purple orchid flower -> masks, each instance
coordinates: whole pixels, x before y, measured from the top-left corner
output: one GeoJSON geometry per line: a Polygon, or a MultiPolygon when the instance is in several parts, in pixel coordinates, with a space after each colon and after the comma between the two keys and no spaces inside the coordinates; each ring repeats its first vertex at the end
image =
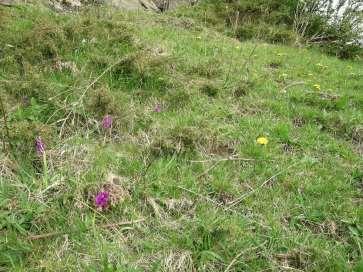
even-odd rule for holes
{"type": "Polygon", "coordinates": [[[160,113],[162,110],[161,104],[157,104],[154,109],[155,112],[160,113]]]}
{"type": "Polygon", "coordinates": [[[43,141],[39,135],[37,138],[36,136],[35,144],[35,148],[38,155],[43,155],[45,151],[45,145],[43,141]]]}
{"type": "Polygon", "coordinates": [[[97,194],[95,198],[95,203],[96,207],[100,208],[102,209],[107,208],[108,204],[109,204],[109,200],[110,196],[108,192],[104,191],[102,191],[97,194]]]}
{"type": "Polygon", "coordinates": [[[107,115],[103,118],[102,123],[102,127],[105,129],[110,129],[112,127],[113,119],[111,115],[107,115]]]}

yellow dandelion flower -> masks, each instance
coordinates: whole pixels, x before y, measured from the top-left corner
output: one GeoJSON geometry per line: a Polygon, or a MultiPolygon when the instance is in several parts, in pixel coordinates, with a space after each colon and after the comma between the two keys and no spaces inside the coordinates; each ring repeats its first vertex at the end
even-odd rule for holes
{"type": "Polygon", "coordinates": [[[257,139],[257,143],[261,145],[267,145],[269,141],[266,137],[258,137],[257,139]]]}
{"type": "Polygon", "coordinates": [[[321,88],[320,84],[314,84],[313,86],[316,90],[320,91],[321,89],[321,88]]]}

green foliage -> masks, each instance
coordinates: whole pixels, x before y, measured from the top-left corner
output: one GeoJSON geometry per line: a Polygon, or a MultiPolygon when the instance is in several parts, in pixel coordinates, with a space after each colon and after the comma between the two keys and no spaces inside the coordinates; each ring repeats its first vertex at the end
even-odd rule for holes
{"type": "Polygon", "coordinates": [[[190,16],[204,19],[204,23],[216,27],[221,31],[225,32],[227,26],[227,31],[230,35],[243,41],[253,39],[262,40],[271,43],[296,44],[298,41],[301,45],[306,43],[315,45],[320,48],[326,53],[337,56],[341,58],[352,58],[362,54],[362,49],[360,44],[362,37],[362,15],[360,10],[362,6],[361,2],[357,1],[342,1],[334,6],[332,0],[326,0],[322,1],[314,0],[303,1],[297,0],[282,1],[276,0],[240,0],[214,1],[204,0],[199,6],[200,12],[196,11],[197,15],[191,14],[190,16]]]}
{"type": "Polygon", "coordinates": [[[297,40],[296,34],[286,27],[284,26],[279,27],[271,26],[264,22],[262,22],[257,24],[253,23],[254,24],[243,24],[236,29],[236,37],[242,41],[254,39],[261,39],[267,42],[272,43],[279,43],[290,44],[297,40]]]}
{"type": "Polygon", "coordinates": [[[249,39],[258,39],[265,40],[272,43],[290,43],[295,41],[295,35],[291,28],[286,27],[293,24],[293,14],[298,2],[294,0],[286,1],[269,0],[269,1],[236,0],[230,1],[203,1],[200,8],[209,9],[211,6],[214,14],[217,18],[221,18],[230,29],[232,35],[234,35],[242,40],[249,39]]]}
{"type": "Polygon", "coordinates": [[[337,2],[330,0],[319,1],[315,0],[302,2],[297,6],[295,16],[294,27],[297,33],[311,43],[316,44],[324,51],[329,54],[335,55],[341,58],[353,58],[362,53],[361,45],[363,20],[362,13],[363,6],[361,1],[349,1],[345,0],[337,2]]]}

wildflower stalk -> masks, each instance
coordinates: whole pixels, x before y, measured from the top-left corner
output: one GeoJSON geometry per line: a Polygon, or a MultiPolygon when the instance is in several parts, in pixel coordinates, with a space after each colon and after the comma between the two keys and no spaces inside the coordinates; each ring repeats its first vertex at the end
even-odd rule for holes
{"type": "Polygon", "coordinates": [[[104,144],[106,143],[107,133],[108,133],[111,140],[112,136],[112,131],[113,123],[113,119],[111,115],[107,115],[103,118],[102,122],[102,126],[106,131],[104,138],[104,144]]]}
{"type": "Polygon", "coordinates": [[[42,156],[43,170],[43,178],[45,182],[45,185],[48,186],[48,174],[47,165],[46,152],[43,152],[42,156]]]}
{"type": "Polygon", "coordinates": [[[1,112],[3,119],[4,123],[5,135],[7,135],[3,137],[3,147],[4,153],[6,150],[6,142],[8,142],[9,147],[11,152],[13,148],[10,139],[10,132],[7,121],[7,115],[5,110],[5,106],[4,105],[2,96],[0,94],[0,104],[1,112]],[[7,138],[7,141],[6,140],[5,138],[7,138]]]}
{"type": "Polygon", "coordinates": [[[47,166],[46,149],[45,144],[40,136],[37,136],[35,142],[35,148],[38,155],[42,159],[43,173],[43,180],[47,187],[48,183],[48,173],[47,166]]]}
{"type": "Polygon", "coordinates": [[[108,136],[111,141],[112,137],[112,127],[110,128],[108,128],[104,136],[103,143],[105,146],[106,142],[108,142],[107,140],[108,136]]]}

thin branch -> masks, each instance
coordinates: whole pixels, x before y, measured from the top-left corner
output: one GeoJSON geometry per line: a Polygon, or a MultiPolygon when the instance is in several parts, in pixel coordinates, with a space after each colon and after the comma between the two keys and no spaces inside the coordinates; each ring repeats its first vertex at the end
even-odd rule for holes
{"type": "Polygon", "coordinates": [[[50,237],[59,236],[57,235],[67,234],[64,232],[51,232],[53,233],[49,233],[37,235],[30,236],[29,235],[28,240],[32,240],[32,241],[36,240],[45,239],[50,237]]]}
{"type": "Polygon", "coordinates": [[[234,257],[234,258],[224,271],[225,272],[229,272],[230,270],[239,258],[244,254],[250,251],[255,250],[261,247],[268,242],[266,241],[265,241],[259,245],[255,247],[249,248],[240,252],[239,254],[234,257]]]}
{"type": "Polygon", "coordinates": [[[199,179],[204,176],[206,175],[218,165],[221,161],[216,161],[215,163],[201,174],[197,176],[197,179],[199,179]]]}
{"type": "Polygon", "coordinates": [[[241,158],[235,157],[232,157],[228,158],[217,159],[201,160],[193,160],[189,162],[194,163],[205,163],[215,161],[221,162],[224,161],[256,161],[256,159],[241,158]]]}
{"type": "Polygon", "coordinates": [[[92,87],[108,72],[117,65],[124,61],[124,58],[123,58],[119,60],[118,61],[111,65],[107,68],[94,80],[88,85],[80,97],[78,103],[81,101],[86,94],[88,90],[92,87]]]}
{"type": "MultiPolygon", "coordinates": [[[[238,213],[241,216],[246,217],[246,215],[235,210],[229,207],[224,207],[222,203],[219,203],[211,198],[208,197],[181,186],[175,186],[178,188],[185,191],[197,196],[216,206],[216,208],[219,208],[226,212],[238,213]]],[[[252,219],[253,222],[257,224],[258,224],[264,228],[268,227],[264,225],[260,222],[252,219]]],[[[250,220],[251,220],[251,218],[247,218],[250,220]]]]}
{"type": "Polygon", "coordinates": [[[187,192],[192,193],[192,194],[204,199],[208,201],[209,202],[213,203],[215,205],[220,206],[216,201],[208,197],[193,191],[189,189],[185,188],[181,186],[175,186],[178,188],[187,192]]]}
{"type": "Polygon", "coordinates": [[[189,162],[196,163],[202,163],[215,162],[214,164],[202,173],[201,174],[197,176],[197,180],[198,179],[206,175],[207,174],[216,167],[217,167],[219,163],[226,161],[256,161],[256,159],[252,159],[233,157],[229,157],[231,158],[214,159],[198,161],[191,161],[189,162]]]}
{"type": "Polygon", "coordinates": [[[235,206],[248,197],[254,194],[262,188],[272,180],[285,172],[289,169],[295,166],[298,163],[295,163],[280,171],[266,180],[259,186],[253,190],[241,196],[228,204],[230,205],[229,207],[231,208],[235,206]]]}
{"type": "Polygon", "coordinates": [[[306,83],[302,81],[298,82],[293,82],[285,86],[282,90],[282,92],[284,92],[288,89],[292,87],[294,87],[300,85],[305,85],[306,83]]]}
{"type": "Polygon", "coordinates": [[[131,221],[127,221],[123,222],[113,223],[102,225],[101,224],[101,228],[112,228],[121,226],[126,225],[130,225],[143,222],[147,220],[144,218],[142,218],[137,220],[131,221]]]}
{"type": "MultiPolygon", "coordinates": [[[[37,240],[39,240],[49,238],[60,235],[72,233],[70,232],[64,232],[58,231],[60,232],[53,232],[44,234],[36,235],[29,236],[27,239],[32,241],[37,240]]],[[[106,224],[100,225],[100,228],[113,228],[125,225],[130,225],[142,222],[143,222],[147,219],[141,218],[143,219],[140,219],[132,221],[127,221],[115,223],[106,224]]]]}

